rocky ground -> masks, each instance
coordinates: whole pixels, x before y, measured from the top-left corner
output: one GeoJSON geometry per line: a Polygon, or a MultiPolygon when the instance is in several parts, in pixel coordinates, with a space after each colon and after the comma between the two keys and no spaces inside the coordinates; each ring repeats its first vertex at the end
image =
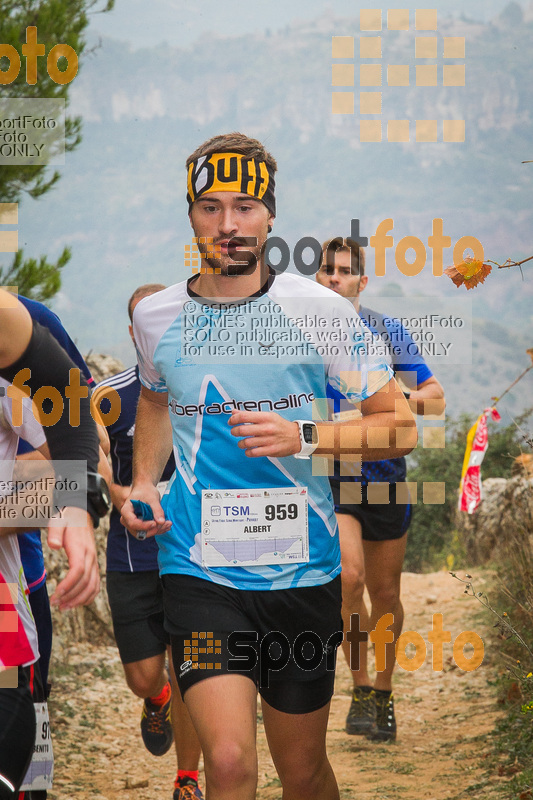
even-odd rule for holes
{"type": "MultiPolygon", "coordinates": [[[[444,629],[451,630],[452,642],[463,630],[473,630],[482,635],[493,623],[484,616],[481,623],[476,600],[463,594],[463,586],[446,572],[404,575],[403,594],[406,616],[404,629],[419,632],[428,645],[426,662],[415,672],[398,669],[395,681],[398,739],[394,744],[380,744],[344,734],[344,722],[350,701],[350,678],[344,660],[340,657],[335,694],[332,703],[328,739],[330,755],[343,800],[454,800],[501,797],[503,779],[484,775],[489,744],[487,737],[499,712],[492,688],[486,683],[493,675],[487,652],[484,665],[470,673],[455,667],[451,644],[444,644],[444,670],[433,671],[427,632],[432,628],[432,614],[443,614],[444,629]]],[[[139,732],[140,704],[126,687],[115,647],[88,643],[56,649],[52,667],[53,691],[50,701],[56,763],[54,790],[48,794],[51,800],[171,800],[175,765],[171,754],[156,760],[143,747],[139,732]]],[[[281,788],[268,753],[259,713],[259,786],[257,796],[260,800],[281,800],[281,788]]]]}

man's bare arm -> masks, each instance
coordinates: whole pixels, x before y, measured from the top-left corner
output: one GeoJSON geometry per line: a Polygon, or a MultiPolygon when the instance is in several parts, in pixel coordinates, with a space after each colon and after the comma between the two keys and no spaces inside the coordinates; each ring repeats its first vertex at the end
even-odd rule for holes
{"type": "Polygon", "coordinates": [[[138,531],[144,531],[150,536],[165,532],[170,529],[170,523],[166,521],[160,503],[160,497],[156,486],[172,451],[172,432],[168,409],[168,393],[156,393],[142,386],[138,404],[135,425],[133,463],[133,482],[129,496],[122,508],[121,522],[135,535],[138,531]],[[151,506],[155,519],[150,522],[143,522],[135,516],[130,499],[139,499],[151,506]]]}
{"type": "Polygon", "coordinates": [[[149,483],[155,486],[159,482],[162,473],[172,451],[172,431],[168,408],[168,394],[153,392],[142,385],[136,416],[134,438],[133,469],[133,486],[149,483]]]}
{"type": "Polygon", "coordinates": [[[13,295],[0,288],[0,368],[7,367],[16,362],[28,347],[32,333],[32,322],[30,314],[20,302],[13,295]]]}
{"type": "Polygon", "coordinates": [[[100,458],[102,457],[102,453],[106,458],[110,453],[110,442],[108,433],[106,427],[98,423],[96,424],[99,441],[99,444],[101,452],[100,454],[100,458]]]}
{"type": "MultiPolygon", "coordinates": [[[[93,523],[88,513],[80,508],[68,507],[63,509],[61,518],[48,527],[48,544],[51,549],[64,549],[67,555],[69,568],[67,574],[59,583],[50,599],[51,603],[64,610],[92,602],[99,590],[99,577],[97,556],[93,533],[93,523]]],[[[45,443],[33,451],[17,456],[17,462],[31,468],[32,462],[38,462],[37,472],[24,474],[14,473],[17,479],[23,481],[25,476],[29,481],[45,477],[53,477],[52,465],[48,465],[50,471],[44,471],[43,462],[48,462],[50,458],[49,446],[45,443]]],[[[28,507],[35,509],[35,489],[29,488],[3,498],[3,509],[11,509],[20,522],[21,510],[28,507]]],[[[20,525],[8,526],[0,525],[0,537],[35,530],[36,524],[34,519],[20,525]]],[[[52,484],[48,483],[46,488],[38,489],[40,507],[46,505],[52,506],[53,500],[52,484]],[[47,503],[43,499],[48,496],[47,503]]]]}
{"type": "Polygon", "coordinates": [[[436,378],[433,376],[418,385],[416,390],[412,390],[408,401],[411,409],[416,415],[430,415],[441,416],[445,409],[444,391],[442,386],[436,378]],[[432,401],[427,403],[425,401],[432,401]]]}

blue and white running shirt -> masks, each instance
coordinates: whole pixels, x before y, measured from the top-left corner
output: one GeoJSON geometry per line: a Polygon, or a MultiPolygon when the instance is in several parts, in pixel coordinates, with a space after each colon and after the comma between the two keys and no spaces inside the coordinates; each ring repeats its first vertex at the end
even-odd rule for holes
{"type": "Polygon", "coordinates": [[[392,372],[382,355],[371,355],[373,338],[348,300],[305,278],[289,274],[271,275],[261,291],[246,300],[220,303],[196,296],[189,280],[142,299],[133,312],[141,382],[153,392],[167,392],[177,470],[162,503],[172,530],[158,537],[160,572],[187,574],[244,590],[281,589],[326,583],[340,573],[340,551],[327,471],[321,477],[312,473],[314,459],[247,457],[227,423],[234,410],[273,411],[290,420],[327,419],[326,384],[330,383],[354,403],[361,402],[391,380],[392,372]],[[309,563],[216,567],[201,566],[201,490],[276,488],[308,486],[309,563]]]}

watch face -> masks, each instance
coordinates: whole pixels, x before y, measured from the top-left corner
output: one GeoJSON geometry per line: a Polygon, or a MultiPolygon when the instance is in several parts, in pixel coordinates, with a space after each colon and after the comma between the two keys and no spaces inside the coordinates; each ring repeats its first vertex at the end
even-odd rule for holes
{"type": "Polygon", "coordinates": [[[111,498],[110,491],[105,480],[105,479],[102,478],[102,482],[101,489],[102,495],[109,509],[111,507],[112,503],[111,498]]]}
{"type": "Polygon", "coordinates": [[[316,429],[314,425],[307,423],[302,426],[303,430],[303,438],[306,444],[316,444],[316,429]]]}

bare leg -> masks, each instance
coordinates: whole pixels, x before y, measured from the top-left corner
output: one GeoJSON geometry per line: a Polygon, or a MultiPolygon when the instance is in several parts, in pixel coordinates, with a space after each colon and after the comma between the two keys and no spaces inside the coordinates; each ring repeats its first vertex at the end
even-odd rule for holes
{"type": "Polygon", "coordinates": [[[165,663],[165,653],[161,654],[142,660],[125,664],[123,666],[127,683],[132,692],[137,696],[141,698],[155,697],[160,694],[167,680],[167,676],[164,669],[165,663]]]}
{"type": "Polygon", "coordinates": [[[257,783],[256,723],[257,711],[257,694],[255,685],[252,680],[242,675],[235,674],[209,677],[193,685],[186,691],[184,699],[198,736],[203,753],[206,782],[206,799],[211,800],[255,800],[257,783]]]}
{"type": "Polygon", "coordinates": [[[393,633],[393,641],[386,645],[385,670],[377,673],[374,688],[389,692],[392,688],[392,675],[395,664],[395,646],[402,629],[404,616],[402,603],[400,599],[401,575],[406,545],[407,533],[402,538],[378,542],[363,541],[366,570],[366,583],[372,604],[372,611],[369,630],[373,630],[377,622],[384,614],[392,613],[394,618],[390,629],[393,633]]]}
{"type": "Polygon", "coordinates": [[[200,743],[185,703],[182,699],[176,680],[173,665],[170,645],[168,649],[169,665],[172,687],[172,724],[174,735],[174,743],[176,752],[178,769],[189,771],[197,771],[201,750],[200,743]]]}
{"type": "Polygon", "coordinates": [[[354,642],[346,638],[351,628],[351,614],[359,614],[359,626],[361,631],[369,631],[370,618],[363,597],[365,581],[365,562],[360,521],[351,515],[345,514],[337,514],[340,540],[342,570],[341,574],[343,603],[342,612],[345,636],[342,645],[347,662],[351,670],[354,686],[367,686],[371,684],[367,669],[367,654],[368,646],[366,641],[354,642]]]}
{"type": "Polygon", "coordinates": [[[282,800],[339,800],[339,791],[335,777],[326,753],[326,734],[329,712],[329,704],[316,711],[306,714],[289,714],[276,710],[262,699],[263,720],[271,754],[283,786],[282,800]]]}

